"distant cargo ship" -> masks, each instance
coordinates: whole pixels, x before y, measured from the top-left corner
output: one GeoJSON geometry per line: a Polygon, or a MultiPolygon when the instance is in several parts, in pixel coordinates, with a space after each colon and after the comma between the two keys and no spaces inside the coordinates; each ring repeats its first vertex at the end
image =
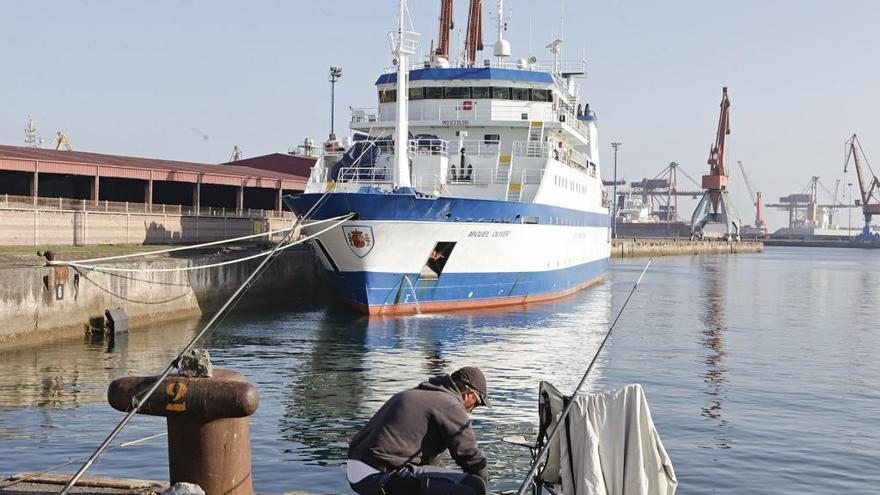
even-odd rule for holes
{"type": "MultiPolygon", "coordinates": [[[[585,74],[585,61],[569,62],[559,60],[560,39],[550,45],[556,60],[542,63],[532,58],[510,63],[510,44],[504,39],[503,4],[498,2],[498,33],[493,60],[476,61],[476,35],[469,31],[467,57],[453,64],[449,62],[448,39],[424,62],[411,66],[408,61],[415,52],[415,34],[404,30],[404,1],[400,5],[398,30],[390,34],[396,68],[377,78],[378,108],[352,110],[352,141],[348,146],[330,140],[313,169],[305,193],[285,197],[285,203],[301,216],[321,201],[309,219],[327,219],[353,212],[357,216],[318,236],[312,241],[340,296],[368,314],[389,314],[496,306],[550,299],[575,292],[601,279],[606,270],[610,253],[608,202],[600,177],[596,115],[579,101],[575,79],[585,74]]],[[[305,227],[305,233],[317,233],[321,227],[305,227]]],[[[479,14],[474,29],[479,30],[479,14]]]]}

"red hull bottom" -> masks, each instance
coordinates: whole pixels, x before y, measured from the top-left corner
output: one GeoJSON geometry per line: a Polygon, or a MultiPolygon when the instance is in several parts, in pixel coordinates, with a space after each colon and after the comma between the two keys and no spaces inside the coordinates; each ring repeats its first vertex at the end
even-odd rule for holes
{"type": "Polygon", "coordinates": [[[434,301],[421,303],[417,305],[413,303],[404,304],[368,306],[360,303],[348,302],[362,313],[367,315],[384,316],[414,314],[418,312],[443,312],[476,309],[494,308],[527,304],[561,298],[578,292],[603,280],[604,276],[600,275],[577,286],[560,291],[530,296],[505,297],[474,300],[434,301]]]}

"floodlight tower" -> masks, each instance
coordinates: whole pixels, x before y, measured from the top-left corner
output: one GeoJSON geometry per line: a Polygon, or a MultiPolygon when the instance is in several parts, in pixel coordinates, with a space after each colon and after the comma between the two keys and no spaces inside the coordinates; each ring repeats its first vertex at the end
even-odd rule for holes
{"type": "Polygon", "coordinates": [[[331,84],[331,99],[330,122],[330,140],[335,140],[335,111],[335,85],[339,78],[341,78],[342,72],[341,67],[331,66],[329,70],[329,81],[331,84]]]}

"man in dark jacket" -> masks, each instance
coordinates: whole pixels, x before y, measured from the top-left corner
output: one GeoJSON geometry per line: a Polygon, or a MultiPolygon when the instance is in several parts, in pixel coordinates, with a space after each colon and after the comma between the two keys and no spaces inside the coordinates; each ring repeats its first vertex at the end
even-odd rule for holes
{"type": "Polygon", "coordinates": [[[485,495],[488,476],[486,457],[478,447],[468,414],[478,405],[488,405],[486,382],[483,374],[477,367],[464,367],[449,375],[436,376],[414,388],[395,394],[376,413],[364,428],[355,435],[349,445],[347,470],[348,482],[359,495],[485,495]],[[447,448],[462,472],[445,468],[440,465],[439,457],[447,448]]]}

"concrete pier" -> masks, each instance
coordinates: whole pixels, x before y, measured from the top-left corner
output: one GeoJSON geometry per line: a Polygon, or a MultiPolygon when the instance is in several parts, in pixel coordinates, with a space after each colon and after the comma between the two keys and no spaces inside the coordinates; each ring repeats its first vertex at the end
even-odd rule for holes
{"type": "Polygon", "coordinates": [[[749,253],[762,252],[764,245],[760,242],[748,241],[730,242],[719,240],[706,240],[668,239],[620,239],[612,240],[612,258],[650,257],[671,256],[749,253]]]}
{"type": "MultiPolygon", "coordinates": [[[[84,476],[70,492],[79,495],[158,495],[170,487],[167,481],[158,481],[96,476],[84,476]]],[[[0,488],[0,495],[44,495],[58,493],[63,485],[69,480],[70,475],[58,474],[43,474],[35,476],[30,473],[21,473],[16,475],[5,477],[0,476],[0,486],[10,482],[27,478],[27,480],[5,488],[0,488]]],[[[281,495],[319,495],[317,494],[298,491],[288,491],[281,495]]]]}
{"type": "MultiPolygon", "coordinates": [[[[54,337],[83,334],[91,318],[103,315],[105,310],[120,307],[124,309],[132,325],[198,315],[216,310],[244,281],[263,258],[201,270],[154,272],[106,272],[67,266],[45,266],[45,259],[34,254],[0,256],[0,334],[0,348],[41,342],[54,337]]],[[[284,251],[248,292],[238,307],[261,304],[308,304],[320,301],[323,279],[309,247],[299,246],[284,251]]],[[[147,269],[172,269],[228,261],[257,253],[267,248],[259,247],[240,247],[206,252],[128,259],[100,264],[105,267],[147,269]]],[[[86,255],[60,255],[61,260],[96,257],[94,253],[86,255]]],[[[141,251],[145,247],[139,246],[131,251],[141,251]]]]}

